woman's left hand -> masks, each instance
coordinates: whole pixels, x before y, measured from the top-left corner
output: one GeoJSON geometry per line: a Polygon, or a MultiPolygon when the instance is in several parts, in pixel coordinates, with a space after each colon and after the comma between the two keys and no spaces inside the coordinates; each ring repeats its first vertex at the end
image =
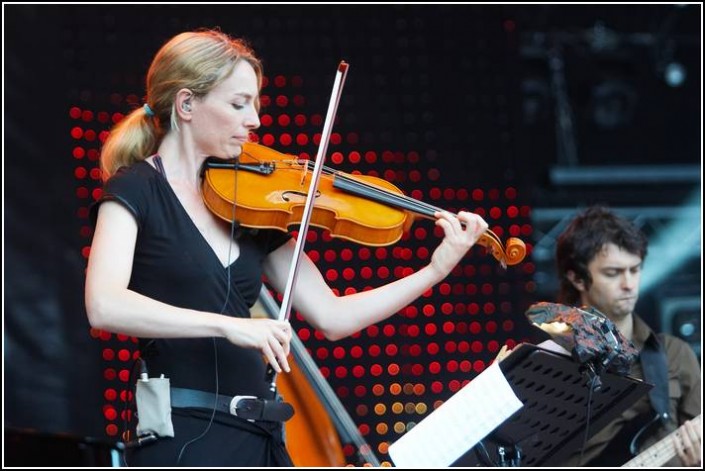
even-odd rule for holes
{"type": "Polygon", "coordinates": [[[434,215],[438,218],[435,223],[444,230],[445,236],[441,244],[434,252],[431,261],[431,266],[436,270],[444,277],[455,267],[469,249],[476,243],[479,238],[487,229],[488,225],[483,218],[476,214],[462,211],[455,216],[446,212],[438,212],[434,215]],[[464,229],[461,224],[465,225],[464,229]]]}

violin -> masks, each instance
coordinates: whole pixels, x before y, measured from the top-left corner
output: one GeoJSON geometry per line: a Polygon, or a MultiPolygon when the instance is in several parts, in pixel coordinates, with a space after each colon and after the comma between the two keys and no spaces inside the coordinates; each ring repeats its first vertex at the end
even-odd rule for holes
{"type": "MultiPolygon", "coordinates": [[[[205,204],[213,213],[230,223],[234,213],[243,227],[275,229],[288,232],[289,227],[301,222],[313,163],[255,143],[244,143],[240,158],[233,160],[208,158],[203,166],[202,191],[205,204]]],[[[396,243],[413,223],[417,216],[435,220],[434,214],[442,209],[409,197],[393,184],[377,177],[350,174],[325,167],[319,183],[310,224],[328,230],[331,236],[370,246],[384,246],[396,243]]],[[[520,263],[526,255],[526,245],[518,238],[508,238],[506,248],[495,233],[488,229],[478,238],[478,244],[486,248],[504,267],[520,263]]]]}

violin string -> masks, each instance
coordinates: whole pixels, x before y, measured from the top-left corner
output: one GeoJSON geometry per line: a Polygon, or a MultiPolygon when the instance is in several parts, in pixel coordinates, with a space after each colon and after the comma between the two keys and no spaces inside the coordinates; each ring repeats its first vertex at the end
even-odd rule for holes
{"type": "MultiPolygon", "coordinates": [[[[352,184],[363,187],[367,190],[377,194],[378,196],[383,195],[387,198],[397,201],[399,207],[430,216],[435,212],[443,212],[443,209],[426,203],[421,202],[405,195],[400,195],[389,191],[383,188],[365,182],[361,182],[353,178],[338,173],[335,178],[340,178],[352,184]],[[414,207],[419,208],[414,210],[414,207]]],[[[483,235],[491,239],[500,249],[498,255],[503,255],[504,249],[503,244],[497,235],[492,230],[487,230],[483,235]]],[[[490,245],[490,249],[494,248],[490,245]]]]}
{"type": "MultiPolygon", "coordinates": [[[[441,212],[446,211],[439,207],[418,200],[405,195],[392,192],[387,189],[377,186],[367,182],[363,182],[334,169],[324,165],[322,171],[328,175],[332,175],[346,182],[355,187],[362,193],[363,189],[371,193],[368,195],[361,195],[376,198],[378,202],[409,210],[425,216],[432,217],[435,212],[441,212]]],[[[491,251],[504,258],[504,247],[500,238],[492,230],[488,230],[482,235],[492,241],[498,248],[495,252],[493,244],[488,244],[491,251]]],[[[308,159],[303,166],[297,159],[293,159],[286,161],[279,161],[288,165],[301,165],[306,169],[310,169],[315,163],[308,159]]]]}

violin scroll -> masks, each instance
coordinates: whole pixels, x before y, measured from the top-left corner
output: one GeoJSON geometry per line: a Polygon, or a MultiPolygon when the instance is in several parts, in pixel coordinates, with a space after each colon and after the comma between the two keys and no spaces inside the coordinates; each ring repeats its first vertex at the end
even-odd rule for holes
{"type": "Polygon", "coordinates": [[[507,265],[511,266],[515,265],[519,263],[525,258],[526,254],[526,246],[524,242],[517,238],[511,237],[507,239],[505,252],[507,265]]]}
{"type": "Polygon", "coordinates": [[[478,244],[486,248],[491,255],[501,264],[503,268],[515,265],[521,262],[526,256],[526,246],[524,242],[517,238],[511,237],[507,240],[507,244],[505,248],[498,236],[492,231],[488,229],[478,240],[478,244]]]}

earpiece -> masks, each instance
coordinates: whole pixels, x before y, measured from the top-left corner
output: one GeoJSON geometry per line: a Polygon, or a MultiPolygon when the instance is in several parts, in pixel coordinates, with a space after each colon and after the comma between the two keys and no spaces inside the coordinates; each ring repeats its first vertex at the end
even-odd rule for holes
{"type": "Polygon", "coordinates": [[[182,110],[186,112],[190,112],[191,111],[191,107],[190,103],[186,102],[183,102],[182,105],[182,110]]]}

